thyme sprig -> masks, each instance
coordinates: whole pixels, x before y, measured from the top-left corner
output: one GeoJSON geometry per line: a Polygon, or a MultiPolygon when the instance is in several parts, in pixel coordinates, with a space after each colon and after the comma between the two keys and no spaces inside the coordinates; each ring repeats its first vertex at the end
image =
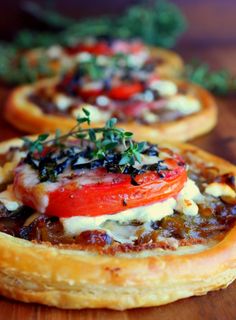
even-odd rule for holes
{"type": "Polygon", "coordinates": [[[133,142],[133,133],[124,130],[116,127],[117,120],[116,118],[112,118],[107,121],[104,127],[98,128],[83,128],[81,124],[87,124],[89,127],[91,123],[90,113],[86,108],[82,108],[83,115],[77,118],[77,124],[67,134],[61,134],[58,130],[52,139],[47,139],[50,134],[42,134],[38,136],[36,140],[32,141],[26,137],[23,138],[25,149],[26,147],[31,155],[36,152],[40,154],[46,145],[55,145],[63,150],[66,140],[72,138],[80,139],[81,142],[85,140],[93,144],[93,150],[91,154],[91,158],[94,159],[104,160],[109,155],[117,151],[118,147],[120,156],[119,163],[121,172],[127,170],[127,166],[133,166],[137,160],[137,162],[141,163],[141,153],[147,146],[146,142],[133,142]]]}
{"type": "Polygon", "coordinates": [[[210,91],[217,95],[222,95],[222,96],[236,92],[236,78],[228,71],[224,69],[217,70],[213,70],[210,65],[204,62],[194,59],[186,65],[185,69],[185,73],[184,75],[187,79],[204,87],[210,91]]]}

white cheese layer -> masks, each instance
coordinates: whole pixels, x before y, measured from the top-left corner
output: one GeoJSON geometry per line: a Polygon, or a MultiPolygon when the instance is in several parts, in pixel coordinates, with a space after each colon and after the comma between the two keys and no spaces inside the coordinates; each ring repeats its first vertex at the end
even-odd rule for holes
{"type": "Polygon", "coordinates": [[[197,112],[201,109],[201,105],[199,101],[200,100],[198,100],[192,96],[188,95],[186,95],[178,94],[174,96],[169,98],[168,102],[167,100],[167,105],[166,107],[171,110],[177,110],[181,112],[182,114],[187,115],[197,112]]]}
{"type": "Polygon", "coordinates": [[[208,194],[214,196],[212,197],[217,197],[226,196],[234,198],[236,197],[236,192],[228,185],[224,183],[216,182],[214,182],[210,184],[205,188],[205,192],[208,194]]]}
{"type": "Polygon", "coordinates": [[[1,167],[0,168],[0,183],[6,183],[12,180],[13,178],[13,173],[15,168],[19,162],[21,158],[25,156],[26,154],[25,152],[17,151],[19,152],[15,152],[12,160],[7,162],[1,167]]]}
{"type": "Polygon", "coordinates": [[[19,201],[18,201],[13,191],[13,186],[11,185],[9,185],[6,190],[0,193],[0,203],[1,203],[5,206],[7,210],[12,211],[16,210],[23,204],[19,201]]]}
{"type": "Polygon", "coordinates": [[[119,213],[108,215],[104,215],[96,217],[78,217],[64,218],[60,219],[66,233],[70,235],[77,235],[86,230],[104,230],[116,240],[120,242],[130,242],[136,238],[135,229],[137,232],[137,227],[135,228],[128,224],[133,220],[136,220],[145,224],[145,228],[150,228],[152,221],[158,221],[165,217],[173,214],[174,210],[179,211],[187,215],[196,215],[198,212],[198,205],[195,203],[202,200],[202,196],[197,186],[192,180],[188,179],[176,200],[175,198],[170,198],[164,201],[155,203],[147,206],[143,206],[136,208],[125,210],[119,213]]]}
{"type": "Polygon", "coordinates": [[[161,97],[169,97],[177,94],[178,89],[176,84],[174,82],[167,80],[155,80],[150,83],[150,88],[153,90],[159,91],[158,92],[161,97]]]}

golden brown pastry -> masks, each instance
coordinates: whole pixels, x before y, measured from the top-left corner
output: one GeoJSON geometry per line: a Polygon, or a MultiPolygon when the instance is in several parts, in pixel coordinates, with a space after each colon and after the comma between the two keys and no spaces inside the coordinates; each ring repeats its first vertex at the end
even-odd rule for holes
{"type": "MultiPolygon", "coordinates": [[[[41,136],[33,145],[27,138],[22,149],[22,141],[15,139],[0,144],[1,177],[0,210],[0,293],[7,297],[27,302],[35,302],[63,308],[79,309],[84,308],[108,308],[120,310],[132,308],[162,305],[182,298],[204,294],[211,290],[223,288],[230,284],[236,277],[235,181],[236,167],[226,161],[188,144],[138,144],[139,156],[135,153],[135,162],[125,158],[126,149],[112,145],[98,158],[91,154],[91,150],[97,150],[91,142],[84,142],[83,148],[75,138],[67,140],[62,136],[48,143],[45,136],[41,136]],[[108,191],[115,188],[121,183],[130,196],[134,190],[143,195],[144,187],[148,181],[154,181],[159,191],[151,188],[144,198],[139,196],[124,198],[124,194],[120,190],[120,201],[111,202],[111,198],[106,198],[107,205],[100,205],[108,191]],[[83,203],[91,193],[95,177],[99,172],[95,170],[107,170],[105,176],[96,180],[96,191],[91,196],[89,202],[83,203]],[[115,177],[109,188],[105,188],[110,176],[116,174],[121,167],[124,173],[115,177]],[[77,190],[80,201],[75,197],[74,188],[67,179],[81,187],[77,190]],[[73,216],[79,209],[83,217],[73,216]],[[62,197],[54,198],[59,189],[62,197]],[[104,212],[108,213],[113,210],[113,214],[104,217],[104,212]],[[122,204],[124,212],[117,212],[122,204]],[[69,190],[70,200],[64,194],[69,190]],[[68,210],[64,212],[64,205],[68,205],[68,210]],[[100,194],[100,201],[94,204],[100,194]],[[77,201],[70,206],[70,201],[77,201]],[[84,172],[87,179],[84,183],[84,172]]],[[[126,148],[130,147],[130,138],[127,134],[126,148]]],[[[97,137],[97,145],[104,140],[97,137]]],[[[109,128],[115,128],[110,122],[109,128]]]]}

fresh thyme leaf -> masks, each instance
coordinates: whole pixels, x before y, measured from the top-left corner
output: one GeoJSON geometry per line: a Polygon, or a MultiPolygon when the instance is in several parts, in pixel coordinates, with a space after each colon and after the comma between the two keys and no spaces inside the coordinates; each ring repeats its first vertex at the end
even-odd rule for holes
{"type": "Polygon", "coordinates": [[[38,141],[41,142],[45,141],[48,137],[50,135],[48,134],[40,134],[38,137],[38,141]]]}
{"type": "MultiPolygon", "coordinates": [[[[23,138],[25,146],[29,151],[26,157],[25,162],[29,164],[33,168],[39,172],[39,177],[41,182],[49,180],[53,182],[57,181],[57,176],[65,170],[68,166],[73,170],[85,168],[87,169],[106,168],[107,172],[130,174],[132,185],[137,185],[134,178],[137,174],[146,172],[148,170],[156,171],[161,176],[163,170],[169,170],[162,165],[162,161],[149,165],[145,164],[140,166],[140,170],[135,167],[136,162],[142,164],[142,155],[158,155],[158,150],[157,145],[152,145],[145,142],[134,142],[132,139],[132,133],[116,127],[115,128],[116,118],[110,119],[104,127],[96,128],[82,128],[80,124],[84,122],[84,117],[78,117],[76,126],[64,135],[57,131],[54,138],[48,139],[48,134],[40,134],[34,142],[27,138],[23,138]],[[88,162],[82,163],[77,162],[80,156],[89,160],[88,162]],[[82,141],[73,143],[74,138],[81,139],[85,139],[85,145],[82,141]],[[71,143],[67,144],[67,139],[71,139],[71,143]],[[47,145],[46,152],[41,153],[47,145]],[[58,148],[49,149],[54,146],[58,148]]],[[[87,116],[86,121],[90,123],[90,113],[85,106],[82,111],[87,116]]]]}
{"type": "Polygon", "coordinates": [[[80,124],[84,123],[88,121],[88,118],[82,117],[78,117],[77,120],[78,123],[80,124]]]}
{"type": "Polygon", "coordinates": [[[133,135],[133,133],[131,132],[124,132],[124,137],[127,138],[131,138],[133,135]]]}
{"type": "Polygon", "coordinates": [[[86,138],[87,134],[88,133],[77,133],[76,132],[75,137],[79,139],[83,139],[86,138]]]}
{"type": "Polygon", "coordinates": [[[131,162],[130,164],[131,158],[129,154],[125,153],[124,155],[123,153],[121,160],[119,161],[119,165],[122,165],[131,164],[131,162]]]}
{"type": "Polygon", "coordinates": [[[29,149],[32,143],[32,142],[29,138],[25,137],[21,137],[21,140],[25,141],[24,142],[24,146],[29,149]]]}
{"type": "Polygon", "coordinates": [[[109,128],[113,128],[117,122],[117,119],[116,118],[113,118],[109,119],[106,123],[106,127],[109,128]]]}
{"type": "Polygon", "coordinates": [[[145,148],[147,145],[147,143],[145,142],[141,142],[137,144],[137,150],[138,152],[142,152],[145,148]]]}
{"type": "Polygon", "coordinates": [[[83,113],[87,116],[86,117],[82,117],[78,116],[76,120],[77,120],[78,125],[79,125],[86,122],[89,126],[90,124],[90,112],[84,108],[82,108],[83,113]]]}
{"type": "Polygon", "coordinates": [[[92,142],[95,142],[96,140],[96,134],[94,130],[93,129],[89,129],[88,131],[89,137],[92,142]]]}
{"type": "Polygon", "coordinates": [[[90,115],[90,113],[87,109],[83,108],[82,109],[83,111],[86,116],[89,117],[90,115]]]}

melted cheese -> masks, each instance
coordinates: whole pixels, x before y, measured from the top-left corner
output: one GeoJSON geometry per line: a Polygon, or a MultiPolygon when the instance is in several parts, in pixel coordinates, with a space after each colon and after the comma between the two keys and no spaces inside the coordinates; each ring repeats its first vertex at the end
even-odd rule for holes
{"type": "Polygon", "coordinates": [[[177,94],[178,89],[177,86],[174,82],[166,80],[156,80],[151,82],[150,87],[153,90],[159,91],[158,92],[161,97],[169,97],[177,94]]]}
{"type": "Polygon", "coordinates": [[[79,53],[75,56],[75,60],[81,63],[81,62],[84,63],[82,62],[87,62],[91,60],[92,56],[90,53],[86,52],[81,52],[79,53]]]}
{"type": "Polygon", "coordinates": [[[234,198],[236,197],[236,192],[228,185],[224,183],[214,182],[210,184],[205,188],[205,193],[206,193],[213,196],[213,197],[217,197],[226,196],[234,198]]]}
{"type": "Polygon", "coordinates": [[[13,174],[14,170],[21,158],[25,156],[26,154],[25,152],[21,152],[17,151],[19,152],[15,152],[12,160],[8,162],[7,162],[1,167],[0,168],[0,183],[6,183],[13,180],[13,174]]]}
{"type": "Polygon", "coordinates": [[[142,50],[144,51],[134,54],[128,54],[127,57],[127,62],[128,66],[141,68],[147,60],[149,55],[148,51],[142,50]]]}
{"type": "Polygon", "coordinates": [[[179,110],[182,114],[187,115],[197,112],[201,109],[201,105],[199,101],[195,98],[191,96],[179,94],[172,97],[167,101],[167,105],[165,106],[169,109],[174,110],[179,110]]]}
{"type": "Polygon", "coordinates": [[[59,94],[59,93],[55,96],[54,100],[55,104],[56,104],[58,109],[62,111],[63,111],[69,108],[73,102],[73,99],[63,94],[59,94]]]}
{"type": "MultiPolygon", "coordinates": [[[[28,165],[24,165],[22,170],[22,166],[17,167],[15,170],[19,172],[20,178],[20,180],[21,178],[26,189],[33,193],[34,203],[35,207],[39,212],[44,213],[46,208],[47,208],[49,200],[48,196],[48,192],[53,191],[59,187],[59,183],[44,182],[39,184],[39,178],[37,172],[28,165]],[[35,185],[37,187],[34,189],[35,185]]],[[[17,199],[21,200],[22,198],[21,190],[16,189],[15,187],[15,195],[17,199]]]]}
{"type": "Polygon", "coordinates": [[[63,50],[61,46],[57,45],[54,45],[50,47],[48,48],[50,49],[46,50],[46,54],[51,60],[52,58],[52,60],[61,58],[61,57],[63,54],[63,50]]]}
{"type": "Polygon", "coordinates": [[[19,201],[18,201],[13,191],[13,186],[11,185],[9,185],[6,190],[0,193],[0,202],[5,206],[7,210],[12,211],[16,210],[23,204],[19,201]]]}
{"type": "Polygon", "coordinates": [[[146,122],[151,123],[157,123],[155,122],[159,121],[159,116],[148,110],[144,110],[146,111],[143,114],[143,118],[144,118],[146,122]]]}
{"type": "Polygon", "coordinates": [[[151,225],[152,221],[157,221],[162,219],[167,216],[172,215],[175,209],[187,215],[194,215],[198,213],[198,207],[195,201],[199,202],[202,200],[202,196],[198,188],[192,180],[188,179],[183,188],[176,199],[174,198],[170,198],[164,201],[155,203],[147,206],[143,206],[126,210],[119,213],[108,215],[104,215],[96,217],[78,217],[64,218],[60,219],[64,227],[65,232],[70,235],[76,235],[87,230],[104,230],[116,240],[120,242],[131,242],[138,237],[136,234],[138,228],[131,225],[130,222],[134,220],[144,223],[145,229],[151,229],[151,225]]]}

